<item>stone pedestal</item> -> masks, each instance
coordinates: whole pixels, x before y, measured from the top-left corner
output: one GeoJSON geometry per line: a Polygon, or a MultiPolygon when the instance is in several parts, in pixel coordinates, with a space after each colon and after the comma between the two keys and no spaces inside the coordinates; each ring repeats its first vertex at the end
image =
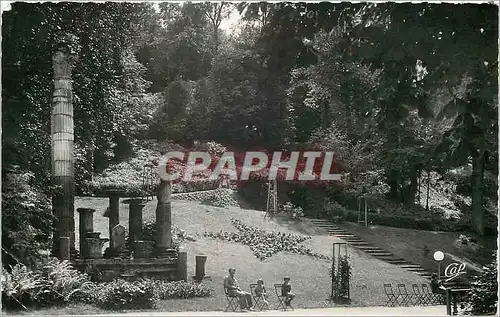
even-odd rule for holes
{"type": "Polygon", "coordinates": [[[60,248],[59,253],[60,251],[60,260],[70,260],[70,244],[71,242],[70,237],[60,237],[59,240],[60,243],[59,244],[60,248]]]}
{"type": "Polygon", "coordinates": [[[207,258],[207,256],[205,255],[196,255],[196,260],[195,279],[197,281],[201,281],[205,276],[205,266],[207,258]]]}
{"type": "MultiPolygon", "coordinates": [[[[109,198],[109,211],[108,215],[109,219],[109,233],[110,239],[112,234],[113,228],[119,224],[119,201],[120,197],[124,195],[124,192],[120,190],[109,190],[108,189],[107,194],[109,198]]],[[[114,249],[115,247],[113,244],[113,239],[111,239],[110,246],[110,248],[114,249]]]]}
{"type": "Polygon", "coordinates": [[[187,253],[186,251],[181,249],[178,254],[177,269],[177,279],[180,280],[187,281],[187,253]]]}
{"type": "Polygon", "coordinates": [[[134,250],[134,243],[138,241],[142,240],[142,211],[145,206],[146,205],[142,199],[131,199],[129,207],[129,244],[132,250],[134,250]]]}
{"type": "Polygon", "coordinates": [[[87,248],[86,241],[85,239],[88,232],[93,232],[93,214],[95,211],[95,209],[87,208],[78,208],[76,212],[79,212],[79,236],[80,252],[80,256],[84,257],[83,256],[88,253],[87,248]]]}
{"type": "Polygon", "coordinates": [[[91,233],[87,233],[87,237],[85,239],[85,245],[86,245],[85,249],[84,258],[93,259],[98,259],[102,258],[102,249],[104,245],[104,243],[108,240],[100,238],[100,233],[98,232],[93,232],[91,233]]]}
{"type": "Polygon", "coordinates": [[[155,242],[153,241],[135,241],[133,245],[133,250],[134,258],[149,258],[152,256],[155,242]]]}
{"type": "Polygon", "coordinates": [[[162,181],[158,187],[157,192],[158,202],[156,210],[156,238],[155,253],[158,258],[174,256],[176,255],[176,251],[172,249],[171,224],[171,183],[166,181],[162,181]]]}

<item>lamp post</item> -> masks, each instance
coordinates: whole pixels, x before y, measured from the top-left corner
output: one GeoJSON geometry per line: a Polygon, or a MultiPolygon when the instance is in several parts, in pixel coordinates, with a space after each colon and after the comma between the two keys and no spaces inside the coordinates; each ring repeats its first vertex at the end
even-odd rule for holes
{"type": "Polygon", "coordinates": [[[440,265],[441,261],[443,261],[445,255],[444,254],[442,251],[436,251],[433,256],[435,261],[439,262],[438,263],[438,280],[440,280],[440,265]]]}

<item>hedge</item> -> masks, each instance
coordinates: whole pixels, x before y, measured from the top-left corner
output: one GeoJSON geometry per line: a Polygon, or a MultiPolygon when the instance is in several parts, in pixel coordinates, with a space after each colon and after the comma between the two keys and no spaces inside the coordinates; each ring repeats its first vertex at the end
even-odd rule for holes
{"type": "MultiPolygon", "coordinates": [[[[399,228],[404,228],[421,230],[436,231],[463,232],[472,232],[473,230],[470,225],[462,222],[442,219],[427,219],[404,216],[385,215],[373,213],[368,213],[368,223],[375,225],[380,225],[399,228]]],[[[358,218],[358,212],[356,211],[347,210],[341,215],[335,215],[335,213],[330,213],[330,219],[335,221],[335,220],[340,219],[344,221],[357,222],[358,218]]],[[[485,227],[485,236],[497,236],[497,228],[493,227],[485,227]]]]}

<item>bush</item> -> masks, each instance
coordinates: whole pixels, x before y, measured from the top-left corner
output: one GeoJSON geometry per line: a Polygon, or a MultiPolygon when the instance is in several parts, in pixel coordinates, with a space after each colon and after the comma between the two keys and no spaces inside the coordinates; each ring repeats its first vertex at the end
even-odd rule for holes
{"type": "MultiPolygon", "coordinates": [[[[183,241],[187,240],[191,241],[195,241],[195,239],[184,231],[173,225],[171,229],[172,243],[172,247],[178,251],[180,246],[183,241]]],[[[147,241],[155,241],[156,237],[156,224],[153,220],[153,222],[147,222],[143,223],[142,230],[142,236],[143,234],[142,240],[147,241]]]]}
{"type": "Polygon", "coordinates": [[[182,281],[170,282],[159,280],[145,279],[137,281],[129,281],[118,279],[111,282],[99,284],[99,289],[95,304],[101,308],[111,310],[138,309],[148,309],[155,308],[160,299],[184,299],[198,297],[207,297],[211,295],[212,291],[203,284],[182,281]]]}
{"type": "Polygon", "coordinates": [[[53,259],[41,266],[41,269],[31,270],[23,265],[19,264],[12,267],[11,272],[4,271],[2,283],[2,296],[7,308],[17,308],[22,307],[26,309],[31,306],[40,306],[60,304],[82,301],[89,296],[86,295],[92,291],[93,287],[88,276],[72,268],[68,261],[61,261],[53,259]]]}
{"type": "Polygon", "coordinates": [[[191,282],[179,281],[170,282],[160,281],[153,281],[153,284],[158,293],[158,297],[161,299],[184,299],[198,297],[208,297],[212,294],[211,290],[201,283],[199,284],[191,282]]]}
{"type": "Polygon", "coordinates": [[[34,173],[21,170],[17,167],[14,167],[5,173],[3,170],[2,185],[2,264],[5,267],[19,263],[23,263],[29,267],[35,266],[41,258],[39,252],[50,248],[50,236],[53,230],[53,218],[49,196],[40,189],[32,184],[35,177],[34,173]]]}
{"type": "Polygon", "coordinates": [[[497,311],[498,296],[497,295],[498,287],[497,274],[497,259],[495,254],[493,262],[487,266],[483,268],[483,273],[475,278],[471,284],[471,289],[468,294],[469,302],[471,308],[469,309],[468,313],[475,315],[495,315],[497,311]]]}
{"type": "Polygon", "coordinates": [[[103,309],[112,310],[135,309],[148,309],[155,308],[159,300],[158,293],[155,289],[155,285],[148,280],[143,280],[130,282],[121,279],[117,279],[112,282],[100,284],[100,289],[98,293],[97,306],[103,309]]]}

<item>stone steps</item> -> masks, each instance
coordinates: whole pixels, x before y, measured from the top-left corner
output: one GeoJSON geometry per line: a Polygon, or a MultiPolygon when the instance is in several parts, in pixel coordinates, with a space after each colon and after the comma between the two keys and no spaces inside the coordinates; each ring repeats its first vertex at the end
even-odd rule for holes
{"type": "Polygon", "coordinates": [[[367,242],[353,234],[350,233],[346,230],[334,224],[327,220],[321,219],[309,219],[316,227],[326,230],[330,235],[344,240],[354,247],[378,259],[394,265],[396,265],[410,272],[417,274],[422,277],[430,278],[432,274],[425,269],[418,265],[410,263],[404,259],[396,257],[395,255],[381,248],[371,245],[367,242]]]}

